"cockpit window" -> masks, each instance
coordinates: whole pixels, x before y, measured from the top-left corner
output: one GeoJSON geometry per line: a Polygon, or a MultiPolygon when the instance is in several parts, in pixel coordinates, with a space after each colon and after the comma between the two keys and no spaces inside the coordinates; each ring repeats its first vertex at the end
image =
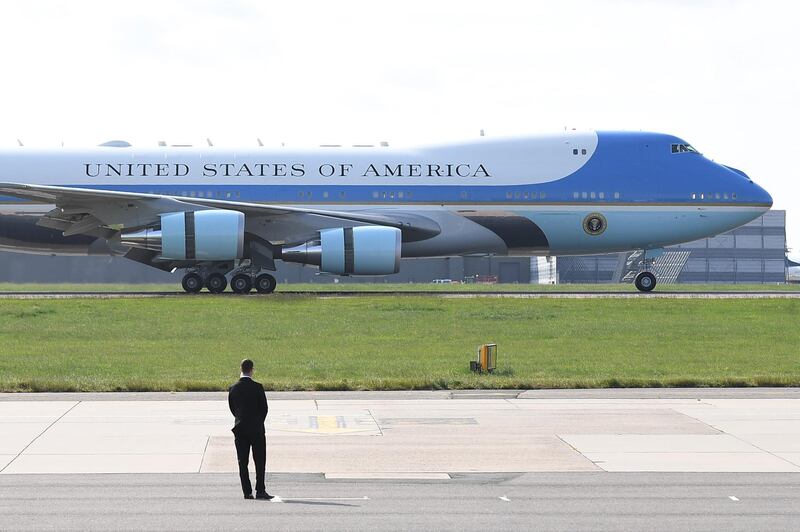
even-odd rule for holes
{"type": "Polygon", "coordinates": [[[671,153],[700,153],[694,148],[688,144],[671,144],[671,153]]]}

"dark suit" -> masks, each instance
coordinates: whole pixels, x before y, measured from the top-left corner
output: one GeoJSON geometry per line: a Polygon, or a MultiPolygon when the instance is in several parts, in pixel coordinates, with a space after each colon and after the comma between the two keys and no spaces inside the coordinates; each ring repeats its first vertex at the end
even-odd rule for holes
{"type": "Polygon", "coordinates": [[[266,452],[265,429],[264,423],[268,412],[268,406],[263,386],[247,377],[243,377],[230,387],[228,399],[230,411],[235,416],[235,422],[232,430],[235,436],[235,443],[237,454],[241,484],[245,495],[252,494],[252,489],[248,469],[249,457],[251,446],[256,472],[256,493],[265,493],[265,472],[266,452]]]}

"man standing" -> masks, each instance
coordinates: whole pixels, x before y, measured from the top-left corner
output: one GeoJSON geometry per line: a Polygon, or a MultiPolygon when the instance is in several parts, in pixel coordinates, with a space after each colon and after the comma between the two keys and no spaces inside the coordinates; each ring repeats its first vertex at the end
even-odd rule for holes
{"type": "Polygon", "coordinates": [[[238,460],[240,479],[245,499],[253,499],[252,488],[248,470],[249,456],[251,447],[256,471],[256,499],[270,500],[274,497],[266,492],[265,481],[266,444],[264,423],[268,412],[268,406],[263,386],[252,379],[254,365],[252,360],[246,359],[241,362],[241,373],[239,381],[230,387],[228,399],[230,411],[235,416],[235,423],[232,431],[235,436],[235,444],[238,460]]]}

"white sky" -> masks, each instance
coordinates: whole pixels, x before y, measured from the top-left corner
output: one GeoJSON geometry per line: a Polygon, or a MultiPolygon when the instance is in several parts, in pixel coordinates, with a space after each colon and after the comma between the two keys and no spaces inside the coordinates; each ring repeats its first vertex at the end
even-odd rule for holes
{"type": "Polygon", "coordinates": [[[564,127],[663,131],[683,137],[712,159],[742,169],[774,195],[775,208],[788,209],[787,227],[789,247],[800,248],[800,191],[796,158],[800,112],[799,9],[792,1],[675,0],[515,1],[346,1],[324,2],[168,1],[0,1],[0,142],[95,144],[116,137],[137,143],[214,141],[216,145],[253,144],[258,136],[266,142],[309,143],[378,142],[417,143],[475,136],[482,127],[489,136],[560,130],[564,127]]]}

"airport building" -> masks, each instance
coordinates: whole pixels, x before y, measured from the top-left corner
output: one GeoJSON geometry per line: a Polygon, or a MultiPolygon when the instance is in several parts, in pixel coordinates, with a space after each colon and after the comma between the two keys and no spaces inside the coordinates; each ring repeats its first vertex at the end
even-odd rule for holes
{"type": "MultiPolygon", "coordinates": [[[[280,283],[384,282],[389,283],[426,283],[438,280],[543,284],[566,283],[609,283],[632,282],[640,257],[636,252],[606,255],[573,257],[462,257],[404,260],[399,274],[382,277],[341,277],[318,273],[317,268],[279,262],[276,277],[280,283]]],[[[667,248],[664,254],[656,258],[654,267],[661,283],[783,283],[787,277],[785,211],[773,210],[742,227],[715,237],[667,248]]],[[[2,252],[0,256],[0,282],[180,283],[180,276],[163,272],[117,257],[67,257],[32,255],[2,252]]]]}

